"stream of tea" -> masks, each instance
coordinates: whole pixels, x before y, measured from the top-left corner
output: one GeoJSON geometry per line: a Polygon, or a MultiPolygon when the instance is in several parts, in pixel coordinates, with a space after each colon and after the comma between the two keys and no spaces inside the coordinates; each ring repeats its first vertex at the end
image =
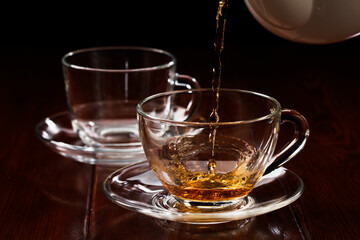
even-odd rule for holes
{"type": "MultiPolygon", "coordinates": [[[[219,94],[221,82],[222,62],[222,54],[224,46],[224,40],[226,20],[227,12],[229,4],[227,0],[220,0],[217,12],[216,19],[216,31],[214,43],[215,56],[213,68],[212,79],[213,103],[213,108],[209,118],[210,122],[218,123],[219,121],[218,108],[219,110],[219,94]]],[[[211,126],[209,137],[209,143],[211,147],[211,157],[208,162],[208,174],[214,174],[216,169],[215,152],[215,145],[217,126],[211,126]]]]}

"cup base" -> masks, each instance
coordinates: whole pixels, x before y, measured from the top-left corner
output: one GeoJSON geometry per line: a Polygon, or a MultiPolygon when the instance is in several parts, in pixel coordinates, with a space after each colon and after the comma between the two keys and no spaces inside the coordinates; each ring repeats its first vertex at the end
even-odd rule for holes
{"type": "Polygon", "coordinates": [[[131,148],[142,147],[141,142],[136,124],[124,124],[124,121],[119,120],[111,122],[111,124],[97,124],[93,126],[89,129],[82,124],[77,120],[73,120],[72,125],[75,130],[80,138],[86,145],[94,147],[109,148],[131,148]],[[85,129],[88,129],[88,133],[86,133],[85,129]]]}
{"type": "Polygon", "coordinates": [[[169,210],[184,212],[203,213],[210,213],[234,210],[244,209],[252,205],[253,201],[250,197],[245,197],[229,201],[215,202],[205,202],[184,200],[176,197],[172,195],[168,194],[169,195],[162,195],[153,197],[153,203],[155,206],[169,210]]]}

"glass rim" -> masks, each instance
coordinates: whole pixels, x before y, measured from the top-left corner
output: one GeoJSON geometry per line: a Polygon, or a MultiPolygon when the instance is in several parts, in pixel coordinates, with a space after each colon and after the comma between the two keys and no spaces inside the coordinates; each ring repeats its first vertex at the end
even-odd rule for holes
{"type": "Polygon", "coordinates": [[[155,70],[164,69],[175,66],[177,61],[175,56],[171,53],[165,50],[154,48],[134,46],[107,46],[103,47],[97,47],[80,49],[69,52],[64,55],[61,60],[62,64],[67,67],[75,69],[82,70],[102,72],[112,72],[127,73],[132,72],[151,71],[155,70]],[[103,50],[135,50],[140,51],[157,53],[162,54],[168,56],[171,60],[167,63],[150,67],[137,68],[121,69],[112,69],[100,68],[88,67],[69,63],[67,59],[77,54],[82,53],[92,52],[99,51],[103,50]]]}
{"type": "Polygon", "coordinates": [[[156,94],[149,96],[142,100],[138,103],[136,109],[138,114],[146,119],[159,122],[166,123],[170,123],[178,125],[193,126],[214,126],[229,125],[246,124],[258,122],[270,119],[277,115],[281,112],[281,106],[279,102],[274,98],[264,94],[252,91],[247,90],[235,89],[220,89],[220,97],[222,92],[243,93],[253,95],[267,99],[274,103],[276,107],[275,110],[268,114],[257,118],[236,121],[220,122],[216,123],[210,122],[205,122],[179,121],[167,119],[159,117],[153,116],[147,113],[142,109],[142,105],[147,102],[156,98],[173,95],[175,94],[199,92],[205,92],[214,91],[210,88],[199,88],[201,89],[180,90],[165,92],[156,94]]]}

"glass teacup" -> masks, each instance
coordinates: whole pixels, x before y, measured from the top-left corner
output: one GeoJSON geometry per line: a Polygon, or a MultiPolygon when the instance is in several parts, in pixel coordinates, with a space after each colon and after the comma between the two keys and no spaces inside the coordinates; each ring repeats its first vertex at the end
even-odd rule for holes
{"type": "Polygon", "coordinates": [[[142,99],[156,93],[181,89],[199,88],[197,81],[189,76],[176,74],[176,59],[171,53],[159,49],[139,47],[113,46],[83,49],[68,53],[62,59],[66,93],[72,125],[74,130],[85,144],[93,147],[115,149],[129,155],[142,149],[138,132],[136,117],[136,105],[142,99]]]}
{"type": "Polygon", "coordinates": [[[249,91],[230,89],[219,90],[219,107],[218,112],[220,119],[217,123],[208,120],[213,108],[213,99],[214,95],[212,89],[197,89],[192,90],[165,92],[151,96],[141,101],[137,107],[139,128],[143,147],[147,158],[154,172],[163,185],[178,201],[178,207],[186,208],[190,211],[212,211],[239,206],[262,176],[280,166],[297,154],[304,146],[309,134],[309,128],[306,120],[298,111],[287,109],[282,109],[278,101],[272,97],[249,91]],[[281,122],[293,122],[295,126],[294,136],[278,153],[274,154],[281,122]]]}

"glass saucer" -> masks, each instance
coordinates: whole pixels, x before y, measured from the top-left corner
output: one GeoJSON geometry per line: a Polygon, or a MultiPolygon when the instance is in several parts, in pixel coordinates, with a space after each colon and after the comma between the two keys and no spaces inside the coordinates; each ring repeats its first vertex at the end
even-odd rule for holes
{"type": "Polygon", "coordinates": [[[77,161],[89,164],[110,165],[115,165],[122,166],[146,160],[141,143],[137,146],[130,148],[121,148],[121,149],[93,147],[85,145],[73,130],[68,112],[64,111],[51,116],[38,123],[35,129],[36,134],[42,142],[43,142],[53,150],[63,156],[71,158],[77,161]]]}
{"type": "Polygon", "coordinates": [[[302,195],[303,189],[303,182],[296,174],[286,169],[281,167],[262,177],[253,190],[244,200],[243,204],[239,204],[239,207],[234,209],[212,212],[189,212],[181,208],[174,207],[177,200],[171,195],[164,188],[151,169],[148,162],[141,162],[120,169],[108,176],[103,185],[103,189],[107,197],[116,204],[126,208],[155,218],[173,221],[197,224],[214,224],[249,218],[276,210],[290,204],[296,200],[302,195]]]}

